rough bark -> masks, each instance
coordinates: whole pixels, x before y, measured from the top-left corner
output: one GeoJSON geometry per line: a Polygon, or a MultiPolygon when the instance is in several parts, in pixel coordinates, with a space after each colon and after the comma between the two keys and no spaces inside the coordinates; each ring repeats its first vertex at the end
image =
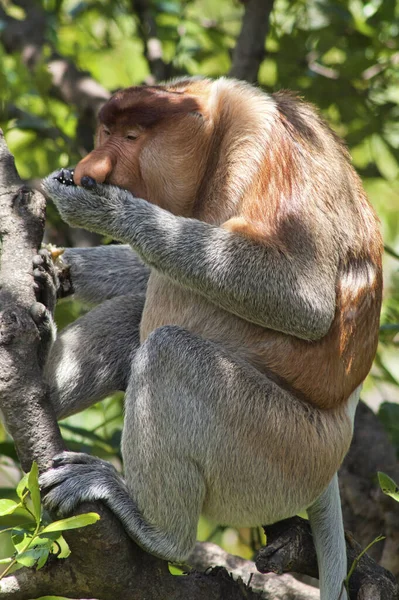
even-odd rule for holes
{"type": "MultiPolygon", "coordinates": [[[[294,517],[265,528],[268,544],[259,551],[255,562],[259,571],[263,573],[273,572],[279,574],[287,572],[295,572],[317,578],[318,574],[316,556],[310,527],[307,521],[298,517],[294,517]]],[[[354,600],[394,600],[399,598],[399,589],[395,577],[388,571],[379,565],[365,553],[360,560],[350,579],[349,586],[350,598],[354,600]]],[[[348,573],[356,557],[360,556],[362,548],[351,535],[347,534],[348,573]]]]}
{"type": "Polygon", "coordinates": [[[320,597],[318,589],[300,582],[291,575],[285,574],[281,576],[272,573],[265,576],[258,571],[254,562],[230,555],[214,543],[205,542],[207,543],[198,543],[188,561],[191,566],[197,570],[202,571],[206,569],[206,565],[213,567],[224,567],[229,572],[233,573],[235,578],[240,577],[244,582],[249,584],[253,591],[264,594],[261,597],[273,600],[318,600],[320,597]]]}
{"type": "Polygon", "coordinates": [[[44,198],[37,192],[32,192],[22,187],[12,157],[8,151],[1,132],[0,139],[0,237],[1,241],[0,288],[0,405],[9,431],[14,439],[22,466],[25,470],[29,469],[33,453],[40,467],[44,468],[53,454],[63,449],[61,437],[50,407],[46,407],[46,391],[36,358],[38,350],[39,338],[38,331],[29,313],[29,308],[35,301],[32,282],[32,258],[41,242],[44,224],[44,198]]]}

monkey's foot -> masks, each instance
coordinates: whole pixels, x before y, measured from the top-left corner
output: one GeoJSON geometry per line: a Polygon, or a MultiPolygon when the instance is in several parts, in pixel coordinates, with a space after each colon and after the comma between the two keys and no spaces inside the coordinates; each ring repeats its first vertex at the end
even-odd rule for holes
{"type": "Polygon", "coordinates": [[[37,302],[43,304],[50,313],[53,314],[55,307],[57,296],[57,290],[59,286],[59,282],[56,270],[52,260],[51,253],[43,247],[33,259],[34,290],[37,302]]]}
{"type": "Polygon", "coordinates": [[[108,505],[113,504],[112,500],[120,489],[126,495],[128,492],[124,480],[110,463],[83,453],[63,452],[54,457],[51,468],[40,476],[39,482],[43,495],[43,500],[46,507],[61,516],[65,516],[72,513],[79,504],[88,501],[104,500],[108,505]]]}
{"type": "Polygon", "coordinates": [[[48,250],[42,249],[33,259],[34,293],[35,291],[36,301],[30,308],[30,314],[38,329],[40,340],[40,344],[38,354],[40,366],[43,367],[47,358],[48,353],[55,338],[56,329],[53,317],[56,301],[58,279],[48,250]]]}

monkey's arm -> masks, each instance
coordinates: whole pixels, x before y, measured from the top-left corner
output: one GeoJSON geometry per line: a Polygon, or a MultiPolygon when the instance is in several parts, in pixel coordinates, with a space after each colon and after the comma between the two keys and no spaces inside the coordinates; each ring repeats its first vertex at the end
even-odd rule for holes
{"type": "Polygon", "coordinates": [[[336,264],[331,249],[324,243],[322,234],[316,235],[311,231],[305,231],[297,244],[302,244],[299,252],[283,252],[272,245],[264,245],[221,228],[193,219],[178,217],[144,200],[135,198],[127,191],[108,185],[96,185],[94,192],[80,187],[63,185],[50,176],[44,182],[46,192],[54,199],[63,218],[73,225],[110,235],[131,245],[147,264],[184,286],[200,293],[220,307],[256,324],[309,340],[318,339],[326,334],[333,320],[335,309],[336,264]]]}
{"type": "Polygon", "coordinates": [[[129,245],[110,245],[91,248],[67,248],[62,256],[62,261],[69,267],[73,293],[82,300],[91,303],[99,303],[114,297],[130,294],[140,295],[145,293],[150,270],[141,260],[129,245]]]}

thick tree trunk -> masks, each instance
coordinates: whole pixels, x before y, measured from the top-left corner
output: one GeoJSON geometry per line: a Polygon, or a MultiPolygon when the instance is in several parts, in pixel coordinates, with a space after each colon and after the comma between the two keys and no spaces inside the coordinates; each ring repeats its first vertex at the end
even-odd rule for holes
{"type": "Polygon", "coordinates": [[[38,331],[29,313],[30,306],[35,302],[32,273],[32,259],[41,243],[45,217],[45,203],[42,194],[21,187],[21,182],[16,171],[13,158],[9,152],[1,132],[0,137],[0,237],[1,241],[0,268],[0,405],[7,427],[15,442],[21,463],[24,469],[29,470],[33,455],[42,470],[54,454],[64,448],[55,417],[50,406],[46,405],[46,391],[38,364],[37,358],[39,339],[38,331]]]}

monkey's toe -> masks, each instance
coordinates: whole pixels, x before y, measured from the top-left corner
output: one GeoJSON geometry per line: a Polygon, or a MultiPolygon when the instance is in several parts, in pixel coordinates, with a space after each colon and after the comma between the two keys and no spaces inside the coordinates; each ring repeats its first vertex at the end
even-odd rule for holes
{"type": "Polygon", "coordinates": [[[36,301],[44,305],[52,314],[55,307],[57,295],[57,286],[58,282],[54,266],[52,262],[50,253],[46,250],[41,250],[38,254],[33,257],[33,267],[34,289],[36,301]]]}
{"type": "Polygon", "coordinates": [[[35,323],[39,326],[40,325],[45,321],[50,319],[48,311],[45,306],[45,305],[39,302],[34,302],[30,308],[30,314],[35,323]]]}

